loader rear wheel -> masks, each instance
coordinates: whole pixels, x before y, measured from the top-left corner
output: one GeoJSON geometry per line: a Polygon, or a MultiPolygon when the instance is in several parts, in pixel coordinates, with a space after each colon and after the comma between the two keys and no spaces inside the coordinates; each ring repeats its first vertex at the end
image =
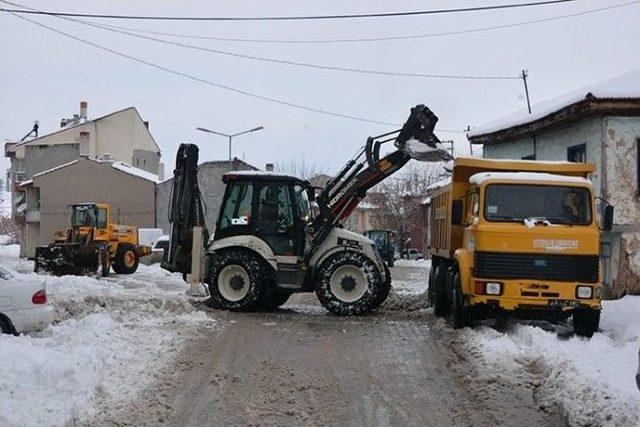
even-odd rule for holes
{"type": "Polygon", "coordinates": [[[338,315],[358,315],[366,313],[375,308],[385,285],[374,263],[364,255],[357,252],[345,251],[331,256],[322,263],[318,271],[318,281],[316,285],[316,295],[323,306],[332,313],[338,315]]]}
{"type": "Polygon", "coordinates": [[[234,311],[254,311],[266,306],[266,293],[268,282],[267,269],[264,262],[256,255],[248,251],[238,250],[230,250],[216,254],[212,258],[209,273],[205,281],[209,285],[210,297],[212,307],[234,311]]]}
{"type": "Polygon", "coordinates": [[[139,263],[139,258],[135,246],[130,244],[123,244],[118,246],[115,259],[113,265],[113,270],[118,274],[133,274],[137,270],[139,263]]]}

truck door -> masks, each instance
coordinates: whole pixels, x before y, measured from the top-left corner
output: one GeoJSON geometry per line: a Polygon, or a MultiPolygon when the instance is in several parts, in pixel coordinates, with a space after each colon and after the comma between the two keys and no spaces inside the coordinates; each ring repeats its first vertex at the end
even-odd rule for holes
{"type": "Polygon", "coordinates": [[[301,255],[303,242],[298,235],[298,219],[295,213],[291,186],[287,183],[265,183],[258,187],[256,217],[254,228],[256,235],[266,241],[271,246],[276,256],[294,256],[301,255]]]}

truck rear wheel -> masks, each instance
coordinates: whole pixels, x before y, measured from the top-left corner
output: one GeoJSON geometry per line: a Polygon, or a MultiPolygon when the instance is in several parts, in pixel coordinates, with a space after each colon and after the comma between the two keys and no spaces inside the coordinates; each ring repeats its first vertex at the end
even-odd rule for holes
{"type": "Polygon", "coordinates": [[[266,305],[266,298],[267,280],[264,263],[258,256],[250,252],[241,250],[229,250],[215,255],[212,259],[209,273],[205,282],[208,284],[211,298],[211,303],[214,307],[234,311],[255,311],[266,305]]]}
{"type": "Polygon", "coordinates": [[[332,313],[338,315],[358,315],[366,313],[375,308],[385,285],[374,263],[364,255],[358,252],[344,251],[331,256],[322,263],[318,271],[318,282],[316,286],[316,295],[323,306],[332,313]]]}
{"type": "Polygon", "coordinates": [[[434,276],[434,292],[433,296],[434,302],[434,314],[439,317],[447,316],[450,312],[450,305],[448,296],[446,290],[446,278],[447,274],[445,270],[445,266],[441,265],[436,268],[434,276]]]}
{"type": "Polygon", "coordinates": [[[590,338],[599,329],[600,314],[600,310],[596,310],[588,308],[577,308],[573,315],[573,328],[576,335],[590,338]]]}
{"type": "Polygon", "coordinates": [[[115,259],[113,263],[113,270],[118,274],[133,274],[137,270],[139,263],[139,259],[137,251],[134,245],[130,244],[122,244],[118,246],[115,259]]]}

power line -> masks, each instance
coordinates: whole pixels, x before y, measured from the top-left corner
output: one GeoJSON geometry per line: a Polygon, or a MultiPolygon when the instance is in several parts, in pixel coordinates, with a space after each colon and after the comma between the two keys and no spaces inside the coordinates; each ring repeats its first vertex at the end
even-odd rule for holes
{"type": "Polygon", "coordinates": [[[336,71],[354,73],[376,75],[404,77],[449,79],[464,80],[519,80],[521,76],[474,75],[458,75],[426,73],[415,73],[373,70],[358,68],[343,67],[272,58],[245,54],[193,45],[134,33],[122,30],[116,29],[82,20],[65,17],[58,17],[56,18],[67,20],[91,27],[100,29],[137,38],[185,48],[195,50],[221,55],[257,61],[261,61],[285,65],[336,71]]]}
{"type": "Polygon", "coordinates": [[[483,11],[529,7],[575,2],[579,0],[546,0],[548,1],[469,7],[461,8],[439,9],[416,11],[349,14],[339,15],[282,16],[252,17],[204,17],[131,15],[97,14],[62,12],[8,9],[0,9],[3,11],[22,14],[30,14],[107,19],[148,20],[197,21],[271,21],[304,20],[349,19],[394,17],[428,15],[468,12],[483,11]]]}
{"type": "MultiPolygon", "coordinates": [[[[78,42],[132,61],[143,64],[158,70],[221,89],[256,99],[315,113],[346,119],[375,124],[398,127],[402,125],[395,123],[375,120],[353,115],[344,114],[332,111],[303,105],[255,93],[221,84],[177,70],[166,67],[122,52],[81,38],[69,33],[57,29],[20,15],[9,12],[12,16],[55,33],[74,40],[78,42]]],[[[440,129],[437,131],[459,133],[459,131],[451,131],[440,129]]]]}
{"type": "Polygon", "coordinates": [[[214,36],[186,34],[139,29],[135,28],[105,24],[100,24],[104,27],[128,31],[145,34],[150,34],[174,37],[190,39],[211,40],[229,42],[254,43],[277,44],[320,44],[374,42],[428,38],[484,32],[500,29],[506,29],[540,23],[544,23],[606,11],[640,3],[640,0],[635,0],[615,5],[592,9],[579,12],[532,20],[519,21],[514,23],[480,27],[468,29],[419,34],[414,34],[391,36],[327,39],[265,39],[243,38],[234,38],[214,36]]]}

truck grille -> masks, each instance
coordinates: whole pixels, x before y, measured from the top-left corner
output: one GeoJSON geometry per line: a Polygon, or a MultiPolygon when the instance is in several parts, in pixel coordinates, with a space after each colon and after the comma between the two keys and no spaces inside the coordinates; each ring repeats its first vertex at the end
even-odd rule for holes
{"type": "Polygon", "coordinates": [[[595,283],[599,278],[599,257],[595,255],[572,255],[522,254],[486,252],[475,252],[475,276],[479,278],[502,279],[527,279],[595,283]]]}

